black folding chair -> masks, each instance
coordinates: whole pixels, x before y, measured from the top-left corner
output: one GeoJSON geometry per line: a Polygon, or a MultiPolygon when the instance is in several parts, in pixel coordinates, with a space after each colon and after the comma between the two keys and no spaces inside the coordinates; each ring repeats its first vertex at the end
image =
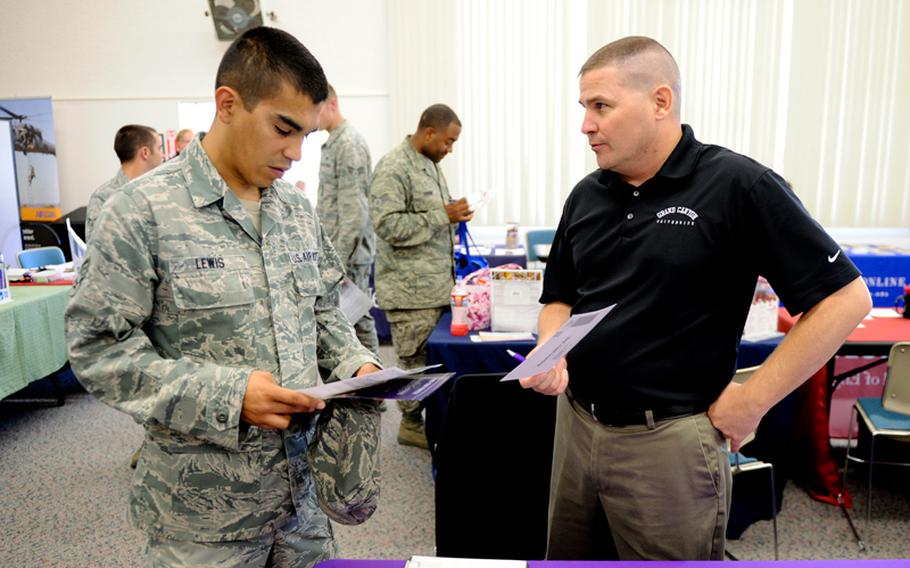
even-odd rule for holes
{"type": "Polygon", "coordinates": [[[473,558],[542,560],[546,553],[548,501],[557,398],[521,388],[517,381],[500,382],[501,374],[462,375],[454,383],[436,447],[436,552],[438,556],[473,558]]]}

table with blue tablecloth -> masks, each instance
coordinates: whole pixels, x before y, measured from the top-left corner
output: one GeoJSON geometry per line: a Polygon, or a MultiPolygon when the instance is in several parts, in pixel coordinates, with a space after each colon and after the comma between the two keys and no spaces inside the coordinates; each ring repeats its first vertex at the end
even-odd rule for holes
{"type": "MultiPolygon", "coordinates": [[[[496,245],[492,247],[485,247],[481,248],[482,256],[487,260],[489,267],[494,268],[509,264],[516,264],[523,268],[527,268],[527,256],[523,246],[510,249],[502,245],[496,245]]],[[[389,341],[391,338],[391,333],[390,326],[383,310],[374,306],[370,311],[376,325],[377,335],[380,341],[389,341]]],[[[371,287],[373,287],[372,274],[371,276],[371,287]]]]}
{"type": "Polygon", "coordinates": [[[527,256],[524,247],[520,246],[513,249],[509,249],[504,246],[498,245],[491,247],[488,253],[486,250],[482,256],[486,259],[490,267],[493,268],[507,264],[518,264],[523,268],[527,268],[527,256]]]}
{"type": "Polygon", "coordinates": [[[446,371],[455,372],[457,376],[467,374],[507,372],[519,363],[505,351],[509,349],[525,356],[536,344],[535,340],[475,342],[471,340],[471,336],[476,336],[476,331],[467,336],[454,336],[450,334],[451,313],[445,313],[429,337],[427,348],[427,364],[443,364],[446,371]]]}
{"type": "MultiPolygon", "coordinates": [[[[446,371],[454,372],[458,376],[466,374],[507,372],[519,363],[505,351],[510,350],[525,355],[535,347],[537,341],[529,340],[491,341],[479,342],[471,339],[477,332],[471,332],[469,336],[453,336],[450,332],[451,314],[445,312],[429,337],[427,348],[427,364],[442,364],[446,371]]],[[[743,341],[738,352],[737,368],[744,368],[761,364],[780,343],[781,336],[770,339],[752,342],[743,341]]]]}

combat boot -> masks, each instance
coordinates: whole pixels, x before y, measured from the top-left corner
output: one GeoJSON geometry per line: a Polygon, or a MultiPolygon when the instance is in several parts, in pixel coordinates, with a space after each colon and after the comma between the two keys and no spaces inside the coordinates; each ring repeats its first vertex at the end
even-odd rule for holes
{"type": "Polygon", "coordinates": [[[428,450],[428,444],[422,419],[416,420],[406,415],[403,415],[399,428],[397,440],[400,445],[408,445],[428,450]]]}

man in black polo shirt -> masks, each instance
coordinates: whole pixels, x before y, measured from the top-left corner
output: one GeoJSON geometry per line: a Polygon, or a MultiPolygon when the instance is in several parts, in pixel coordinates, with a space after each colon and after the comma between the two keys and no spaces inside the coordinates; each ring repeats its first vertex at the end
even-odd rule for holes
{"type": "Polygon", "coordinates": [[[628,37],[607,45],[593,54],[580,71],[580,102],[586,110],[582,127],[601,168],[582,180],[568,197],[550,253],[541,299],[540,342],[544,342],[572,315],[619,304],[554,370],[520,380],[524,387],[560,396],[551,487],[548,558],[590,558],[610,554],[608,529],[621,559],[723,559],[731,480],[725,439],[736,449],[771,407],[821,367],[872,307],[869,294],[856,268],[805,209],[782,178],[757,162],[726,149],[698,142],[689,126],[680,124],[680,75],[672,55],[651,38],[628,37]],[[758,275],[766,276],[791,313],[803,313],[802,318],[753,378],[742,385],[732,384],[738,346],[758,275]]]}

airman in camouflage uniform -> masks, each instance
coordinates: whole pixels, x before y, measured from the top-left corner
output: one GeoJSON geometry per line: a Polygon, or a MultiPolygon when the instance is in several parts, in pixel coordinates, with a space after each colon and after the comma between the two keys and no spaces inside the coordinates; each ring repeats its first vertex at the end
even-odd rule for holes
{"type": "MultiPolygon", "coordinates": [[[[370,217],[368,197],[372,164],[368,147],[364,139],[342,115],[338,107],[337,95],[330,83],[328,96],[320,115],[320,126],[331,134],[322,147],[319,175],[317,211],[321,224],[343,262],[349,278],[367,295],[371,295],[369,279],[375,248],[375,238],[370,217]]],[[[374,321],[369,312],[355,324],[355,330],[361,343],[379,357],[379,345],[374,321]]]]}
{"type": "Polygon", "coordinates": [[[140,176],[161,164],[163,160],[163,156],[160,137],[155,130],[150,127],[139,125],[127,125],[120,128],[115,136],[114,149],[122,165],[116,175],[93,192],[87,205],[85,229],[87,242],[104,203],[131,180],[140,176]]]}
{"type": "Polygon", "coordinates": [[[194,140],[184,151],[185,158],[167,163],[112,198],[102,213],[66,313],[69,358],[81,382],[102,401],[129,414],[146,429],[145,446],[134,477],[130,500],[130,520],[149,535],[146,563],[155,566],[309,566],[335,553],[332,529],[317,500],[306,451],[314,432],[313,412],[326,404],[294,390],[317,385],[317,366],[332,370],[331,381],[375,370],[376,357],[362,347],[336,302],[344,268],[304,196],[278,178],[299,154],[302,138],[316,126],[320,102],[325,98],[325,80],[320,65],[291,35],[267,27],[248,30],[227,50],[216,80],[216,118],[208,135],[194,140]],[[250,69],[266,69],[249,84],[250,69]]]}
{"type": "MultiPolygon", "coordinates": [[[[470,220],[472,216],[465,198],[452,202],[444,175],[438,164],[451,150],[461,131],[461,124],[453,110],[438,103],[423,112],[416,132],[382,158],[376,167],[370,189],[370,208],[375,232],[378,237],[375,269],[376,303],[385,311],[391,326],[393,346],[403,368],[410,368],[425,365],[427,340],[449,302],[454,280],[453,241],[454,223],[470,220]]],[[[398,436],[399,443],[427,448],[419,402],[399,402],[403,416],[398,436]]]]}
{"type": "Polygon", "coordinates": [[[87,241],[92,232],[103,205],[111,196],[117,192],[130,181],[122,169],[119,168],[115,176],[97,188],[91,195],[86,208],[85,233],[87,241]]]}

